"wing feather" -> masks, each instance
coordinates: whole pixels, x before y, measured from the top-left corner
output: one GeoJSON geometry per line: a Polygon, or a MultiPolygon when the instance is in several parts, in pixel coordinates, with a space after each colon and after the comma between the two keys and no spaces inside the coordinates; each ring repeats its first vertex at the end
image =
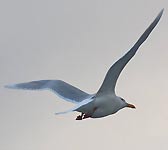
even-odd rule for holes
{"type": "Polygon", "coordinates": [[[145,31],[134,45],[128,52],[115,63],[111,67],[108,71],[102,84],[100,88],[97,93],[97,94],[104,93],[112,92],[115,93],[115,88],[117,80],[121,72],[126,65],[129,61],[135,54],[140,46],[147,38],[159,21],[163,13],[163,8],[161,11],[155,19],[145,31]]]}
{"type": "Polygon", "coordinates": [[[43,90],[48,89],[52,91],[57,95],[67,101],[69,101],[73,103],[78,103],[92,96],[92,95],[89,94],[67,83],[63,81],[59,80],[40,80],[38,81],[34,81],[23,83],[21,83],[10,85],[5,86],[5,87],[15,89],[32,90],[43,90]]]}

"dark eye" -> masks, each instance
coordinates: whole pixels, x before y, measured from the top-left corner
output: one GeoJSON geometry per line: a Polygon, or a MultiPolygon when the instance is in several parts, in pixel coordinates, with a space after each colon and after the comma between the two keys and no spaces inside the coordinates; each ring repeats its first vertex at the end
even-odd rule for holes
{"type": "Polygon", "coordinates": [[[122,97],[121,100],[125,102],[125,101],[122,97]]]}

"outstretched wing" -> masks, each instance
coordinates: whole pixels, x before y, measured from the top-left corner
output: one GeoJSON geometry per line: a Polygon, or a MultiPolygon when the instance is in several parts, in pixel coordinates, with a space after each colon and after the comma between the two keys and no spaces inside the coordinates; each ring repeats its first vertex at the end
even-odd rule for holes
{"type": "Polygon", "coordinates": [[[38,81],[34,81],[23,83],[16,84],[10,85],[5,86],[5,87],[15,89],[32,90],[39,90],[48,89],[52,91],[60,97],[67,101],[69,101],[73,103],[78,103],[84,100],[85,99],[89,98],[93,95],[88,94],[73,86],[63,81],[59,80],[40,80],[38,81]]]}
{"type": "Polygon", "coordinates": [[[151,32],[157,24],[159,21],[162,15],[163,11],[163,8],[161,11],[155,19],[151,24],[141,36],[131,49],[122,57],[116,62],[111,67],[108,71],[102,85],[97,93],[99,95],[101,93],[106,93],[111,92],[115,93],[115,88],[117,80],[121,72],[126,65],[129,61],[135,54],[140,46],[147,38],[151,32]]]}

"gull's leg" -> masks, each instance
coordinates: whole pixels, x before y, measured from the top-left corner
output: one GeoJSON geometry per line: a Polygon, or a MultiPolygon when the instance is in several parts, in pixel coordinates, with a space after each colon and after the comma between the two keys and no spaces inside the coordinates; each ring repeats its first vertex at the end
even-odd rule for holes
{"type": "Polygon", "coordinates": [[[85,114],[84,115],[83,119],[85,119],[91,117],[91,115],[85,114]]]}
{"type": "Polygon", "coordinates": [[[84,115],[84,113],[81,113],[81,115],[77,116],[76,120],[82,120],[84,115]]]}
{"type": "Polygon", "coordinates": [[[92,114],[84,114],[84,115],[83,119],[90,118],[96,110],[97,108],[96,106],[93,110],[92,114]]]}

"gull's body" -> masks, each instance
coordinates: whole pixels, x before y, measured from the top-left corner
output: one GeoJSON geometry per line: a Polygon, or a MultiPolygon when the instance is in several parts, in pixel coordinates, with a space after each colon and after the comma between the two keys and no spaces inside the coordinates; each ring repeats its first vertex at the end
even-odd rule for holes
{"type": "Polygon", "coordinates": [[[57,114],[61,114],[76,111],[83,113],[80,115],[75,119],[80,120],[91,117],[92,118],[98,118],[107,116],[115,113],[121,109],[125,107],[135,108],[135,106],[126,102],[125,100],[115,94],[115,88],[117,80],[121,72],[126,65],[129,61],[135,54],[140,46],[147,38],[151,32],[157,24],[162,16],[163,10],[162,10],[151,24],[142,35],[130,50],[122,57],[115,63],[111,66],[106,75],[102,85],[96,94],[89,94],[63,81],[59,80],[45,80],[33,81],[25,83],[21,83],[12,85],[7,85],[6,87],[10,88],[19,89],[25,89],[32,90],[47,89],[51,90],[55,93],[60,97],[67,101],[69,101],[76,104],[76,105],[73,109],[63,112],[55,113],[57,114]]]}

